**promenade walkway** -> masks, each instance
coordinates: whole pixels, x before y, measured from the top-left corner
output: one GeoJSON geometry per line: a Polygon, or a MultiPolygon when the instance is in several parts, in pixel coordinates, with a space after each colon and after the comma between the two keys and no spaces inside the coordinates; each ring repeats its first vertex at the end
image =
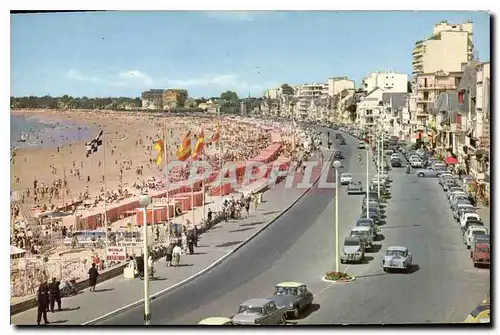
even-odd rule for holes
{"type": "MultiPolygon", "coordinates": [[[[302,174],[296,173],[292,188],[285,188],[285,181],[281,182],[264,193],[263,202],[257,210],[251,210],[249,218],[221,223],[202,235],[194,254],[181,256],[181,264],[178,268],[166,267],[164,258],[155,263],[156,279],[151,281],[150,292],[154,295],[185,280],[203,270],[234,249],[254,234],[261,230],[284,210],[295,203],[307,190],[306,188],[298,188],[297,184],[302,182],[302,174]]],[[[76,296],[62,299],[63,311],[48,315],[49,321],[54,324],[69,325],[79,325],[103,316],[113,311],[143,299],[143,282],[139,279],[124,279],[122,275],[97,285],[95,294],[86,291],[76,296]]],[[[36,323],[36,307],[27,311],[11,316],[11,323],[17,325],[31,325],[36,323]]],[[[320,165],[313,169],[312,182],[320,176],[322,167],[320,165]]],[[[330,157],[331,150],[322,150],[324,157],[330,157]]]]}

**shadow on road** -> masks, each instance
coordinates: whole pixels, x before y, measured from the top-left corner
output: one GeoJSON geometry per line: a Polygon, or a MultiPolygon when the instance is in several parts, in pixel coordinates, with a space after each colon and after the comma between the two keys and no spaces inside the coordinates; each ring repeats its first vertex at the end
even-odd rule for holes
{"type": "Polygon", "coordinates": [[[56,311],[56,313],[59,312],[63,312],[70,311],[79,310],[80,308],[80,306],[76,306],[78,307],[68,308],[62,308],[61,311],[56,311]]]}
{"type": "Polygon", "coordinates": [[[203,255],[208,253],[206,252],[195,252],[191,254],[187,254],[190,255],[203,255]]]}
{"type": "Polygon", "coordinates": [[[372,248],[366,250],[366,253],[375,253],[379,252],[382,247],[382,245],[378,244],[374,244],[373,243],[372,248]]]}
{"type": "Polygon", "coordinates": [[[362,262],[359,264],[367,264],[375,259],[373,258],[375,257],[369,256],[367,256],[366,253],[362,262]]]}
{"type": "MultiPolygon", "coordinates": [[[[184,264],[186,263],[177,265],[177,267],[190,267],[194,265],[192,264],[184,264]]],[[[173,266],[174,268],[176,267],[174,266],[173,266]]]]}
{"type": "Polygon", "coordinates": [[[378,234],[375,238],[374,240],[377,241],[383,241],[385,240],[385,236],[382,234],[378,234]]]}
{"type": "Polygon", "coordinates": [[[256,221],[258,222],[248,223],[241,224],[238,226],[245,227],[250,226],[254,226],[259,225],[265,223],[264,221],[256,221]]]}
{"type": "Polygon", "coordinates": [[[280,211],[269,211],[271,212],[262,213],[262,215],[269,215],[273,214],[280,213],[280,211]]]}
{"type": "Polygon", "coordinates": [[[95,293],[104,292],[116,290],[113,288],[107,288],[105,289],[97,289],[94,291],[95,293]]]}
{"type": "Polygon", "coordinates": [[[409,225],[393,226],[385,227],[383,228],[384,230],[387,229],[399,228],[416,227],[420,227],[420,224],[411,224],[413,225],[409,225]]]}
{"type": "Polygon", "coordinates": [[[490,265],[488,264],[481,264],[479,263],[475,265],[475,268],[480,269],[485,269],[490,270],[490,265]]]}
{"type": "Polygon", "coordinates": [[[155,281],[163,281],[167,280],[167,277],[154,277],[150,280],[155,281]]]}
{"type": "MultiPolygon", "coordinates": [[[[320,305],[318,304],[312,303],[309,307],[300,314],[298,319],[296,320],[301,320],[306,318],[313,313],[319,310],[320,309],[320,305]]],[[[293,319],[292,321],[294,321],[293,319]]]]}
{"type": "Polygon", "coordinates": [[[242,243],[244,241],[235,241],[231,242],[228,242],[221,244],[216,245],[215,247],[221,248],[224,247],[228,247],[242,243]]]}
{"type": "Polygon", "coordinates": [[[239,229],[233,230],[228,231],[231,233],[240,232],[247,231],[252,229],[254,228],[243,228],[239,229]]]}

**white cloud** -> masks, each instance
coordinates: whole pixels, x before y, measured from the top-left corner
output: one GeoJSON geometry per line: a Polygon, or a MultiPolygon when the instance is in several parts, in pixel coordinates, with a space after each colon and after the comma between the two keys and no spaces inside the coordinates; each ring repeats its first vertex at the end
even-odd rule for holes
{"type": "Polygon", "coordinates": [[[93,82],[101,82],[103,81],[99,78],[95,77],[87,76],[83,74],[79,71],[74,69],[70,69],[66,74],[66,76],[68,79],[80,81],[93,82]]]}
{"type": "Polygon", "coordinates": [[[124,80],[139,83],[146,85],[154,85],[154,81],[151,76],[148,75],[138,70],[132,70],[128,71],[119,72],[118,77],[124,80]]]}
{"type": "Polygon", "coordinates": [[[74,69],[70,69],[66,74],[66,78],[71,80],[89,82],[100,83],[105,85],[114,86],[140,87],[140,88],[154,85],[154,81],[152,77],[138,70],[122,71],[112,76],[107,76],[107,78],[102,78],[84,75],[81,71],[74,69]]]}
{"type": "Polygon", "coordinates": [[[227,90],[232,90],[241,93],[260,93],[260,92],[270,88],[279,86],[279,83],[275,82],[265,82],[257,84],[253,84],[249,83],[236,74],[219,74],[217,75],[209,75],[196,78],[181,80],[168,80],[168,85],[172,87],[182,88],[197,87],[216,86],[220,89],[227,90]]]}

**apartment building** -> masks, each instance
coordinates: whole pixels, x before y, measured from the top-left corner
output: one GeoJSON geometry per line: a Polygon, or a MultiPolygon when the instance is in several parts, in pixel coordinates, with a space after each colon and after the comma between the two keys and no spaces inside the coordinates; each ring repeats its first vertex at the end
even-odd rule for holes
{"type": "Polygon", "coordinates": [[[173,108],[185,106],[183,105],[188,97],[188,93],[187,90],[179,89],[167,89],[163,91],[162,96],[163,103],[164,109],[169,108],[173,108]]]}
{"type": "Polygon", "coordinates": [[[384,72],[374,72],[370,73],[367,77],[363,78],[360,85],[360,89],[366,92],[372,92],[376,87],[380,88],[386,92],[400,93],[404,93],[408,92],[408,74],[397,73],[393,71],[386,71],[384,72]]]}
{"type": "Polygon", "coordinates": [[[163,109],[163,107],[162,98],[164,89],[150,89],[152,90],[146,91],[141,93],[141,97],[142,109],[153,110],[163,109]]]}
{"type": "Polygon", "coordinates": [[[333,77],[329,78],[327,82],[328,90],[328,95],[331,97],[338,95],[343,91],[347,89],[348,90],[354,90],[355,86],[355,84],[354,80],[351,80],[344,76],[345,77],[333,77]]]}
{"type": "Polygon", "coordinates": [[[297,87],[296,92],[297,101],[296,110],[296,117],[300,118],[305,119],[309,117],[308,112],[309,107],[311,104],[311,100],[317,98],[328,95],[328,84],[318,83],[314,83],[310,84],[305,84],[297,87]]]}
{"type": "Polygon", "coordinates": [[[416,41],[412,54],[412,82],[415,82],[418,76],[422,73],[433,73],[440,70],[448,72],[460,72],[461,64],[473,60],[472,28],[472,21],[467,21],[462,24],[449,24],[446,20],[434,25],[433,35],[425,40],[416,41]]]}
{"type": "Polygon", "coordinates": [[[264,98],[271,99],[276,99],[280,96],[280,92],[281,88],[272,88],[267,90],[266,90],[263,95],[264,98]]]}

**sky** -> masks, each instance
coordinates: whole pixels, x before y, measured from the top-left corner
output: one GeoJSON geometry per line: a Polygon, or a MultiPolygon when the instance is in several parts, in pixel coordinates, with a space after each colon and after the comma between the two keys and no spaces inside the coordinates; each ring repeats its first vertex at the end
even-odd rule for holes
{"type": "Polygon", "coordinates": [[[229,11],[224,12],[172,11],[118,11],[114,12],[28,14],[11,15],[11,96],[44,95],[58,96],[65,95],[95,97],[123,96],[136,97],[143,91],[153,88],[187,88],[190,97],[203,97],[218,96],[226,90],[236,91],[240,96],[261,96],[265,90],[286,83],[293,85],[316,82],[325,82],[331,76],[347,76],[358,83],[371,72],[387,70],[411,74],[411,54],[415,41],[425,39],[432,34],[433,25],[443,20],[453,23],[462,23],[467,20],[473,20],[473,43],[481,61],[490,61],[490,22],[488,12],[428,11],[381,12],[365,11],[229,11]]]}

